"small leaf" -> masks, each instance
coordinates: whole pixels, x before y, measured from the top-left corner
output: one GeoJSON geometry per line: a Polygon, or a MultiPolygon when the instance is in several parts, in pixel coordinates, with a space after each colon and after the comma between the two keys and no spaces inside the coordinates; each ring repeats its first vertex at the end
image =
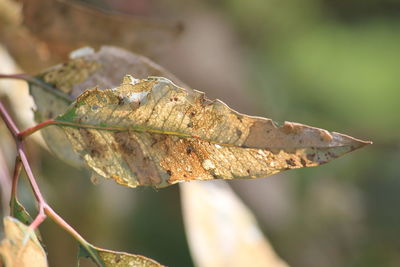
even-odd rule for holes
{"type": "MultiPolygon", "coordinates": [[[[17,198],[16,199],[15,197],[11,199],[11,215],[18,220],[24,224],[28,226],[32,223],[33,219],[23,205],[19,202],[17,198]]],[[[36,235],[36,236],[40,242],[43,248],[46,249],[46,248],[43,242],[42,243],[42,238],[39,230],[38,228],[34,231],[36,235]]]]}
{"type": "Polygon", "coordinates": [[[0,250],[1,259],[6,267],[29,267],[33,266],[38,267],[43,267],[48,266],[47,262],[46,255],[37,238],[33,232],[30,232],[28,227],[14,218],[10,217],[4,217],[4,226],[5,238],[1,241],[0,250]]]}
{"type": "Polygon", "coordinates": [[[74,149],[85,161],[89,167],[103,177],[110,178],[123,185],[134,187],[141,185],[151,185],[155,187],[164,187],[181,181],[220,179],[243,179],[264,177],[289,169],[317,166],[370,143],[341,134],[296,123],[285,122],[280,128],[270,119],[243,115],[231,109],[219,100],[209,101],[201,92],[178,87],[167,79],[157,77],[139,80],[126,76],[120,87],[105,90],[91,89],[80,95],[64,114],[55,119],[68,137],[74,149]]]}
{"type": "Polygon", "coordinates": [[[110,267],[123,267],[127,266],[146,267],[162,267],[162,265],[153,260],[148,258],[141,255],[131,254],[123,252],[112,251],[91,246],[87,248],[80,246],[79,257],[86,257],[91,258],[94,262],[98,263],[100,262],[99,266],[110,267]]]}
{"type": "Polygon", "coordinates": [[[196,182],[181,184],[181,201],[183,208],[183,215],[190,248],[196,266],[229,266],[234,267],[247,266],[260,267],[265,266],[284,267],[288,266],[275,252],[259,228],[253,215],[235,194],[231,189],[228,184],[221,181],[213,181],[215,182],[204,183],[196,182]]]}
{"type": "Polygon", "coordinates": [[[26,225],[29,225],[33,220],[29,213],[27,211],[24,207],[16,198],[12,198],[11,201],[12,201],[11,208],[12,206],[11,215],[26,225]]]}

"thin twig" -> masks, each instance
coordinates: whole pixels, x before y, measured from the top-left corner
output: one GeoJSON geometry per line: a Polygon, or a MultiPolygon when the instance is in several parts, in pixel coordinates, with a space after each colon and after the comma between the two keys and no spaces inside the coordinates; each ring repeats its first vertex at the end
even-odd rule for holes
{"type": "Polygon", "coordinates": [[[89,245],[89,244],[75,229],[71,226],[59,215],[47,204],[45,204],[44,209],[45,213],[56,223],[60,226],[66,231],[74,237],[77,241],[83,245],[89,245]]]}
{"type": "Polygon", "coordinates": [[[17,135],[20,140],[24,140],[24,139],[37,131],[42,129],[43,128],[53,124],[57,124],[55,123],[57,122],[51,119],[40,123],[32,127],[22,131],[17,134],[17,135]]]}
{"type": "Polygon", "coordinates": [[[16,79],[23,80],[29,82],[46,90],[50,92],[54,95],[61,98],[69,103],[72,102],[71,97],[47,83],[37,78],[24,73],[20,73],[22,74],[0,74],[0,78],[7,79],[16,79]]]}
{"type": "MultiPolygon", "coordinates": [[[[13,136],[17,147],[17,151],[19,158],[17,158],[13,180],[12,190],[12,194],[16,194],[16,191],[20,169],[20,162],[24,168],[35,197],[38,203],[39,209],[39,213],[29,227],[34,230],[43,222],[47,215],[44,212],[44,207],[46,203],[42,195],[32,171],[29,163],[24,149],[22,137],[26,137],[28,132],[25,131],[21,133],[18,129],[13,120],[0,101],[0,115],[13,136]]],[[[36,130],[40,129],[40,127],[32,127],[36,130]]],[[[32,134],[35,131],[31,131],[32,134]]]]}
{"type": "Polygon", "coordinates": [[[9,114],[5,108],[3,104],[3,103],[0,102],[0,115],[5,123],[7,127],[15,139],[19,131],[17,127],[9,114]]]}
{"type": "Polygon", "coordinates": [[[98,266],[104,266],[104,264],[99,257],[96,252],[95,248],[87,241],[71,226],[59,215],[46,203],[44,207],[44,210],[46,214],[50,218],[57,224],[72,236],[80,243],[82,247],[86,249],[86,252],[90,254],[91,257],[95,262],[98,266]]]}
{"type": "Polygon", "coordinates": [[[12,180],[11,194],[10,201],[10,211],[12,216],[13,216],[15,201],[13,201],[17,199],[17,190],[19,178],[22,168],[22,164],[21,159],[19,155],[17,155],[15,162],[13,175],[12,180]]]}
{"type": "MultiPolygon", "coordinates": [[[[19,131],[13,120],[1,102],[0,103],[0,115],[9,130],[12,134],[17,147],[17,157],[15,163],[11,189],[11,200],[16,199],[18,182],[20,173],[23,167],[27,175],[31,187],[38,205],[39,211],[36,217],[29,226],[30,230],[35,230],[46,218],[48,216],[57,224],[74,237],[89,254],[98,266],[104,266],[104,264],[97,254],[97,253],[93,245],[88,242],[71,226],[48,205],[42,194],[29,164],[23,144],[25,138],[37,131],[49,125],[56,124],[55,120],[49,120],[27,129],[23,131],[19,131]]],[[[23,74],[11,75],[4,75],[0,74],[0,78],[11,78],[22,79],[30,81],[31,77],[23,74]]],[[[11,208],[13,209],[14,201],[10,201],[11,208]]]]}
{"type": "Polygon", "coordinates": [[[21,141],[17,141],[17,150],[26,173],[33,192],[36,199],[38,203],[39,208],[39,212],[38,214],[32,223],[31,222],[30,228],[35,229],[43,222],[46,217],[46,215],[44,212],[44,207],[46,203],[42,195],[35,178],[33,174],[26,156],[25,151],[23,145],[21,141]]]}

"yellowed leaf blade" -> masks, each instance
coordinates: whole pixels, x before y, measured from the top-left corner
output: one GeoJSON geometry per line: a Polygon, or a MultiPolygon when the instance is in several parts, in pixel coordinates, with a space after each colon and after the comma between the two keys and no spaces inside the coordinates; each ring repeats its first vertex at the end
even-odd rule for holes
{"type": "Polygon", "coordinates": [[[93,170],[104,177],[113,179],[119,183],[127,186],[150,185],[157,187],[162,187],[182,181],[220,179],[255,178],[268,176],[284,170],[320,165],[369,143],[341,134],[296,123],[287,122],[281,127],[276,126],[271,119],[243,115],[231,109],[219,100],[211,101],[205,98],[203,93],[178,87],[166,78],[153,78],[137,80],[127,75],[119,88],[101,90],[94,89],[85,91],[63,115],[57,118],[75,150],[93,170]]]}
{"type": "Polygon", "coordinates": [[[148,267],[161,267],[164,266],[155,261],[146,257],[139,255],[131,254],[127,253],[108,250],[98,248],[94,248],[97,250],[99,256],[103,261],[106,267],[123,267],[127,266],[148,267]]]}
{"type": "Polygon", "coordinates": [[[80,246],[78,257],[78,261],[81,257],[91,258],[97,265],[105,267],[123,267],[127,266],[146,267],[160,267],[164,266],[153,260],[142,255],[132,254],[124,252],[115,251],[99,248],[92,245],[85,246],[87,247],[80,246]]]}
{"type": "Polygon", "coordinates": [[[261,232],[253,215],[234,193],[229,186],[221,181],[215,181],[207,183],[194,182],[181,184],[181,199],[186,230],[192,255],[196,266],[203,267],[214,266],[212,267],[225,266],[230,266],[234,267],[247,266],[261,267],[265,266],[284,267],[288,266],[284,261],[280,259],[261,232]]]}
{"type": "Polygon", "coordinates": [[[33,266],[38,267],[43,267],[48,266],[46,255],[37,238],[33,232],[29,232],[28,227],[14,218],[10,217],[4,217],[4,226],[5,238],[1,241],[0,248],[0,253],[2,260],[7,267],[29,267],[33,266]]]}

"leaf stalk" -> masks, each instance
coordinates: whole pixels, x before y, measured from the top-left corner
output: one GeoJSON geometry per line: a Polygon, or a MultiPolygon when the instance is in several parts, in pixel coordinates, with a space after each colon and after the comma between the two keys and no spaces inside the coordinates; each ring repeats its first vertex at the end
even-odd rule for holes
{"type": "MultiPolygon", "coordinates": [[[[29,226],[32,231],[38,228],[43,221],[47,218],[47,216],[72,236],[82,246],[97,265],[101,267],[105,266],[101,259],[98,255],[93,245],[88,242],[71,226],[48,205],[43,196],[29,164],[23,142],[24,142],[25,138],[37,131],[49,125],[56,124],[55,120],[49,120],[32,127],[20,132],[16,125],[2,103],[0,101],[0,115],[9,130],[13,136],[17,147],[17,156],[15,161],[13,177],[12,176],[11,198],[10,204],[11,210],[13,214],[16,197],[17,199],[17,189],[19,176],[23,167],[24,169],[38,205],[39,212],[35,218],[29,226]]],[[[7,78],[11,76],[14,78],[19,77],[26,77],[22,75],[9,75],[7,78]]],[[[0,74],[0,78],[4,78],[5,75],[0,74]]]]}

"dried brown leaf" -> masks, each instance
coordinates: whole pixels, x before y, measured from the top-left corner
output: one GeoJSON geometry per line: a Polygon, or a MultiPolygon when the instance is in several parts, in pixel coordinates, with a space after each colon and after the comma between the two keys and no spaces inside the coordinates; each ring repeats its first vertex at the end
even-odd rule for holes
{"type": "Polygon", "coordinates": [[[154,55],[159,53],[178,36],[182,29],[180,23],[163,20],[157,20],[153,18],[137,17],[114,13],[110,13],[78,4],[74,1],[34,0],[23,0],[23,10],[24,24],[35,36],[46,44],[51,52],[61,55],[67,56],[70,51],[86,45],[97,47],[104,45],[116,45],[148,55],[154,55]]]}
{"type": "Polygon", "coordinates": [[[41,267],[48,266],[47,262],[46,255],[37,238],[33,232],[29,232],[29,228],[25,225],[14,218],[10,217],[4,217],[5,237],[1,242],[0,247],[0,255],[3,262],[7,267],[32,267],[30,266],[41,267]]]}
{"type": "Polygon", "coordinates": [[[75,150],[86,162],[88,166],[104,177],[113,179],[119,183],[127,186],[150,185],[157,187],[162,187],[182,181],[221,179],[243,179],[265,177],[285,170],[320,165],[369,143],[345,135],[296,123],[287,122],[281,127],[276,126],[272,120],[264,118],[247,116],[234,111],[219,100],[209,101],[202,92],[181,88],[164,78],[153,78],[137,80],[127,75],[120,87],[103,90],[93,89],[85,91],[63,115],[57,118],[75,150]]]}

